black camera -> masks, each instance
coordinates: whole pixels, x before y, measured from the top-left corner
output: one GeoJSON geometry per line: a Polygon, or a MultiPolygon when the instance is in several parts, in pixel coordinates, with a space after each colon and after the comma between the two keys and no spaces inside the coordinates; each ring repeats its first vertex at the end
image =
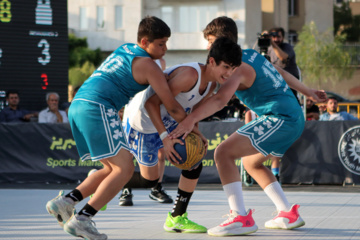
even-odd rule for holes
{"type": "Polygon", "coordinates": [[[278,36],[278,33],[276,32],[269,32],[271,33],[259,34],[258,35],[258,46],[260,49],[260,54],[264,56],[269,60],[270,59],[268,55],[267,54],[268,48],[271,44],[271,40],[270,37],[277,36],[278,36]]]}
{"type": "Polygon", "coordinates": [[[261,48],[268,48],[270,46],[271,42],[271,41],[270,37],[274,37],[279,35],[278,34],[277,32],[269,32],[271,33],[257,34],[259,35],[258,40],[258,46],[261,48]]]}

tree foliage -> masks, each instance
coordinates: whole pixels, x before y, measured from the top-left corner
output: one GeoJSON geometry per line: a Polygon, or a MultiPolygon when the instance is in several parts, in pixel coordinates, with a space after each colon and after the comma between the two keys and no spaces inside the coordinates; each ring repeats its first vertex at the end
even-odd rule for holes
{"type": "Polygon", "coordinates": [[[69,84],[75,87],[80,86],[93,72],[100,64],[102,60],[101,51],[100,49],[92,50],[88,48],[87,39],[85,38],[77,38],[75,35],[71,34],[69,36],[69,84]]]}
{"type": "Polygon", "coordinates": [[[348,53],[342,50],[342,45],[345,40],[345,36],[341,35],[333,37],[331,29],[323,33],[319,33],[315,23],[311,22],[310,24],[304,26],[299,36],[299,41],[294,48],[298,65],[301,70],[302,78],[305,82],[309,82],[317,84],[318,88],[328,82],[337,82],[341,80],[352,78],[353,70],[350,66],[351,59],[348,53]]]}
{"type": "Polygon", "coordinates": [[[349,2],[343,2],[341,6],[341,7],[334,5],[334,35],[341,34],[346,34],[346,41],[351,42],[358,42],[360,39],[360,15],[354,15],[353,17],[351,9],[349,6],[349,2]]]}

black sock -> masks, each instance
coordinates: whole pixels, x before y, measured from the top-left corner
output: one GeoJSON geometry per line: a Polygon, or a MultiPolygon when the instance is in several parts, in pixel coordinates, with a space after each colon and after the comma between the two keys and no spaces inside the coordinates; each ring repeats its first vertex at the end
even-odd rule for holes
{"type": "Polygon", "coordinates": [[[75,202],[79,202],[84,199],[83,198],[83,197],[81,193],[78,189],[75,189],[73,190],[69,193],[66,195],[64,196],[70,198],[75,202]]]}
{"type": "Polygon", "coordinates": [[[83,215],[89,217],[93,217],[98,211],[94,209],[91,205],[87,204],[79,211],[78,215],[83,215]]]}
{"type": "Polygon", "coordinates": [[[191,193],[183,191],[180,189],[178,189],[178,192],[173,209],[171,215],[174,217],[181,215],[182,215],[186,212],[188,204],[193,193],[191,191],[191,193]]]}
{"type": "Polygon", "coordinates": [[[159,182],[152,188],[158,190],[159,192],[162,188],[162,184],[163,183],[159,182]]]}

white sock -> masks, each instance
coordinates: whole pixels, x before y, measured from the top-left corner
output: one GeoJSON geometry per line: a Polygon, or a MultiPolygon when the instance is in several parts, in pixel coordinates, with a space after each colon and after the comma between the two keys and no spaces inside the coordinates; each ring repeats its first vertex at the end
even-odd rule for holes
{"type": "Polygon", "coordinates": [[[279,182],[276,181],[272,183],[265,187],[264,191],[267,195],[272,201],[275,205],[278,211],[289,211],[291,207],[279,183],[279,182]]]}
{"type": "Polygon", "coordinates": [[[242,184],[239,180],[238,182],[228,183],[230,184],[223,185],[224,192],[225,192],[228,199],[228,202],[231,210],[233,210],[237,211],[240,215],[245,216],[247,214],[245,209],[242,191],[242,184]]]}

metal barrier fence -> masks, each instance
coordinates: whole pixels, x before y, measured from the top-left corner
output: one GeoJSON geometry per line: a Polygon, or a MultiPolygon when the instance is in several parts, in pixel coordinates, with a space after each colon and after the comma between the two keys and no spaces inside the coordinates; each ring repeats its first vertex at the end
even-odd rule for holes
{"type": "MultiPolygon", "coordinates": [[[[339,112],[344,111],[351,114],[359,119],[360,119],[360,101],[359,103],[353,102],[349,102],[345,103],[343,102],[339,102],[338,105],[337,111],[339,112]]],[[[320,108],[321,106],[325,106],[325,107],[322,109],[326,111],[326,107],[326,103],[317,103],[316,105],[320,108]]]]}
{"type": "Polygon", "coordinates": [[[360,119],[360,103],[338,103],[338,111],[345,111],[351,114],[359,119],[360,119]]]}

